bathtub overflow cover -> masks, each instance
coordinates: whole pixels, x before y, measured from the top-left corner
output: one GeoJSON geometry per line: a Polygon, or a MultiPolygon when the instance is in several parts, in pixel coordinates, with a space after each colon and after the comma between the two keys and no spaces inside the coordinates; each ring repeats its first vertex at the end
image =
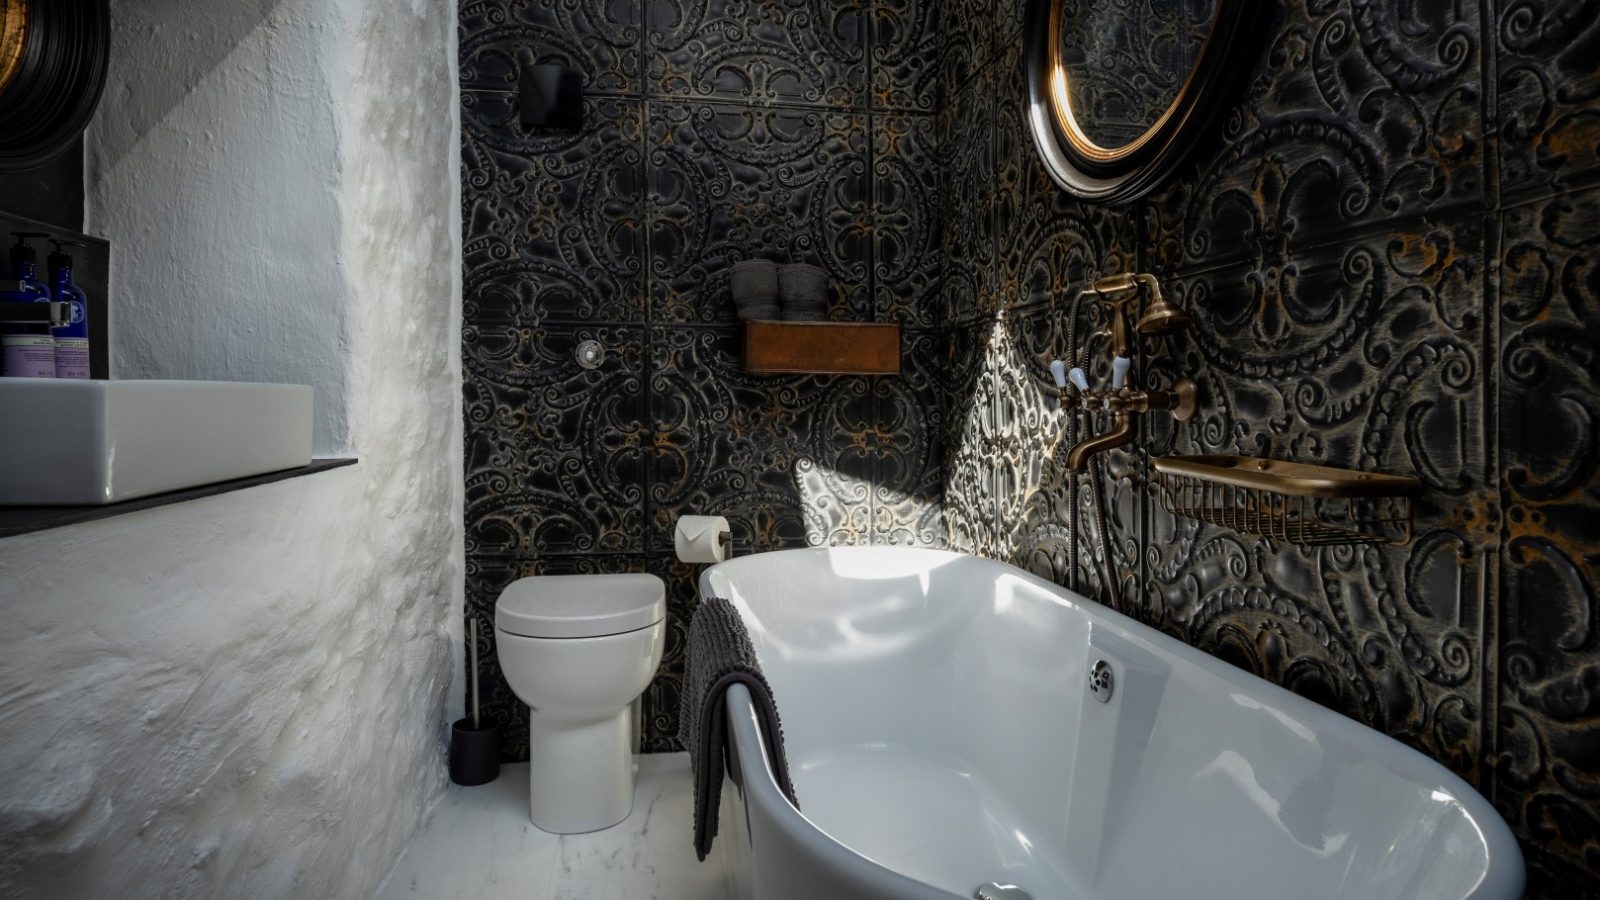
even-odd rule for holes
{"type": "Polygon", "coordinates": [[[1107,703],[1111,699],[1114,688],[1114,680],[1112,668],[1106,660],[1101,659],[1096,661],[1092,666],[1089,673],[1089,690],[1098,702],[1107,703]]]}
{"type": "Polygon", "coordinates": [[[975,900],[1032,900],[1031,895],[1018,886],[993,882],[977,888],[974,894],[975,900]]]}

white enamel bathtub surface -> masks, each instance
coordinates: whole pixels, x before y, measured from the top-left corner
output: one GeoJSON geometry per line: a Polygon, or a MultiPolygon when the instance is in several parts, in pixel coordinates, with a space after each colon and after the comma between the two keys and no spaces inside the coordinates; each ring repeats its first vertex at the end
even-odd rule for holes
{"type": "Polygon", "coordinates": [[[764,767],[758,727],[739,688],[728,696],[745,794],[722,838],[751,848],[748,892],[760,900],[966,898],[989,882],[1016,884],[1037,900],[1282,900],[1517,900],[1524,880],[1521,854],[1508,828],[1479,793],[1439,764],[1381,734],[1051,584],[1003,564],[940,551],[887,548],[837,548],[765,554],[721,563],[702,574],[701,593],[728,597],[743,615],[783,716],[788,757],[802,813],[784,800],[764,767]],[[1111,665],[1115,687],[1108,703],[1088,692],[1088,669],[1099,659],[1111,665]]]}

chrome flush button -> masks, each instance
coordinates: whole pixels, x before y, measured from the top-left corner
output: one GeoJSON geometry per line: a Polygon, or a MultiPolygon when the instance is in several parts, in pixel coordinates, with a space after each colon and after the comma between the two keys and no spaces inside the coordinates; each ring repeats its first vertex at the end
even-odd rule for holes
{"type": "Polygon", "coordinates": [[[1112,668],[1106,660],[1102,659],[1096,661],[1090,668],[1088,685],[1089,691],[1099,703],[1107,703],[1111,699],[1114,688],[1114,680],[1112,668]]]}
{"type": "Polygon", "coordinates": [[[605,355],[604,347],[597,341],[593,339],[584,341],[578,345],[576,353],[577,361],[582,368],[590,370],[596,369],[603,363],[605,355]]]}

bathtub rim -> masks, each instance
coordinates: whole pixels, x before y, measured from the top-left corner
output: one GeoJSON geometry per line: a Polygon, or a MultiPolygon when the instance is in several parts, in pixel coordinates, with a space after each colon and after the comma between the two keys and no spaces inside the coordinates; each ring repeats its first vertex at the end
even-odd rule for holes
{"type": "MultiPolygon", "coordinates": [[[[741,557],[705,568],[696,583],[701,597],[711,596],[710,579],[715,571],[768,555],[803,556],[825,561],[830,555],[884,554],[921,555],[933,559],[967,558],[1037,586],[1062,602],[1081,606],[1090,617],[1102,618],[1122,635],[1198,665],[1237,688],[1266,692],[1263,698],[1311,725],[1347,729],[1349,738],[1368,750],[1399,754],[1400,758],[1433,773],[1439,785],[1462,806],[1483,839],[1487,860],[1484,877],[1468,894],[1446,900],[1504,900],[1522,897],[1526,882],[1525,857],[1508,824],[1478,790],[1437,760],[1361,722],[1235,666],[1095,601],[1005,562],[941,549],[875,545],[781,550],[741,557]]],[[[734,685],[725,700],[741,772],[763,773],[765,777],[743,777],[745,804],[754,804],[784,830],[784,836],[861,879],[870,889],[883,891],[884,900],[927,900],[962,897],[890,869],[838,840],[810,820],[785,797],[769,764],[753,701],[744,686],[734,685]]]]}

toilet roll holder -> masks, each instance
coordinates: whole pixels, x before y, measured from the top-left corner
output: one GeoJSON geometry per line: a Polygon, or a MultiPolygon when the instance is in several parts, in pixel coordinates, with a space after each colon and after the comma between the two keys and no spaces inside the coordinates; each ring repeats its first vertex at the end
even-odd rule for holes
{"type": "Polygon", "coordinates": [[[702,538],[706,532],[702,530],[694,537],[689,537],[683,530],[685,517],[680,517],[675,526],[676,535],[675,540],[677,558],[681,561],[692,565],[707,564],[713,564],[733,558],[733,541],[731,531],[724,519],[716,537],[716,543],[720,552],[720,559],[715,560],[693,559],[685,559],[686,545],[679,542],[678,538],[686,538],[693,540],[702,538]]]}

